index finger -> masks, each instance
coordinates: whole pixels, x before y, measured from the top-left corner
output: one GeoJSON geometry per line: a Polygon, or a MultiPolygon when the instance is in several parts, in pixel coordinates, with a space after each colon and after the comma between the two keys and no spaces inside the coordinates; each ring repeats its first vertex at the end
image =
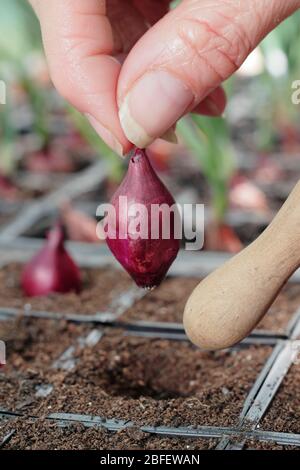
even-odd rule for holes
{"type": "Polygon", "coordinates": [[[116,95],[116,89],[121,67],[120,63],[112,56],[114,45],[112,28],[106,14],[106,0],[50,0],[46,2],[42,0],[30,0],[40,20],[44,45],[52,80],[59,93],[81,112],[86,115],[104,141],[118,153],[124,155],[129,151],[132,145],[126,137],[120,125],[116,95]]]}

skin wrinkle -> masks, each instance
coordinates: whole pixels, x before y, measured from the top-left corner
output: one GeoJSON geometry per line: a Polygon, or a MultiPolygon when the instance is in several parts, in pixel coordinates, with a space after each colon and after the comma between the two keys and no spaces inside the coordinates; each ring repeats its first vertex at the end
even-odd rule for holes
{"type": "Polygon", "coordinates": [[[89,44],[85,43],[82,38],[73,38],[69,40],[65,40],[66,48],[65,46],[64,51],[68,57],[72,55],[78,60],[105,54],[109,55],[112,52],[110,47],[105,48],[101,47],[101,49],[97,40],[91,39],[89,37],[89,44]],[[92,46],[92,42],[94,42],[94,49],[92,46]],[[71,43],[67,47],[68,42],[71,43]]]}
{"type": "MultiPolygon", "coordinates": [[[[230,50],[233,48],[233,43],[222,33],[217,32],[216,30],[212,28],[208,22],[204,20],[204,21],[192,18],[188,18],[187,20],[193,22],[195,22],[201,26],[205,26],[208,31],[212,33],[215,38],[217,38],[221,39],[221,43],[220,46],[217,46],[207,47],[199,52],[202,54],[205,53],[209,53],[213,51],[214,50],[219,50],[228,60],[232,65],[234,69],[236,69],[240,66],[233,60],[235,59],[230,58],[229,53],[227,53],[220,48],[224,47],[225,49],[224,39],[229,47],[226,48],[230,50]]],[[[233,54],[233,57],[238,56],[238,54],[233,54]]]]}
{"type": "MultiPolygon", "coordinates": [[[[242,43],[241,45],[238,40],[234,41],[235,46],[232,44],[234,43],[229,40],[227,42],[231,43],[233,50],[235,47],[238,51],[234,53],[230,53],[230,47],[229,49],[225,47],[225,44],[221,44],[217,48],[220,53],[231,63],[232,67],[232,71],[231,73],[235,72],[241,65],[252,49],[246,47],[248,46],[242,43]]],[[[225,38],[226,37],[226,33],[224,33],[223,37],[225,38]]],[[[226,79],[228,78],[227,76],[226,79]]]]}
{"type": "MultiPolygon", "coordinates": [[[[226,79],[228,74],[222,75],[220,71],[216,68],[210,60],[204,56],[204,53],[208,53],[214,50],[218,50],[221,54],[225,56],[226,60],[230,63],[233,70],[237,69],[238,65],[230,58],[228,54],[219,47],[214,46],[210,48],[207,48],[199,50],[197,46],[197,41],[193,42],[191,39],[185,32],[190,30],[189,26],[184,26],[182,30],[179,33],[179,35],[186,46],[190,50],[192,49],[194,52],[194,60],[197,60],[198,63],[195,68],[201,71],[201,66],[199,66],[199,62],[204,62],[207,68],[209,68],[215,74],[217,78],[213,85],[215,86],[226,79]]],[[[224,40],[223,36],[208,26],[207,21],[203,22],[199,20],[192,19],[192,22],[196,22],[197,26],[200,24],[206,28],[210,32],[212,32],[212,39],[218,37],[224,40]]],[[[208,95],[203,91],[197,101],[208,95]]],[[[198,79],[192,88],[200,88],[199,87],[199,82],[198,79]]],[[[226,38],[227,43],[230,49],[232,46],[231,42],[226,38]]],[[[187,78],[185,72],[185,83],[187,78]]],[[[191,86],[191,81],[189,78],[189,82],[191,86]]],[[[187,21],[191,21],[188,18],[187,21]]],[[[190,66],[190,59],[189,61],[188,61],[190,66]]],[[[193,90],[195,94],[195,89],[193,90]]],[[[194,103],[194,105],[199,103],[194,103]]]]}
{"type": "MultiPolygon", "coordinates": [[[[225,15],[220,12],[218,12],[219,16],[226,20],[229,24],[233,22],[235,26],[234,30],[238,37],[238,45],[240,42],[243,46],[242,45],[242,50],[244,50],[246,54],[248,54],[254,46],[253,45],[249,36],[249,35],[246,30],[239,25],[235,17],[230,21],[225,15]]],[[[224,29],[224,37],[226,37],[226,31],[228,28],[230,32],[229,27],[224,29]]],[[[237,57],[237,64],[239,61],[239,54],[237,57]]]]}
{"type": "MultiPolygon", "coordinates": [[[[230,65],[232,70],[231,73],[232,73],[238,69],[239,68],[239,64],[232,59],[231,59],[229,55],[226,51],[222,49],[222,45],[221,47],[217,47],[216,50],[217,51],[228,61],[230,65]]],[[[223,74],[223,77],[222,82],[226,80],[228,78],[227,75],[229,74],[225,73],[227,74],[223,74]]],[[[215,68],[216,70],[216,67],[215,68]]],[[[221,74],[220,75],[221,77],[221,74]]]]}
{"type": "Polygon", "coordinates": [[[256,7],[252,6],[252,11],[251,13],[256,16],[258,20],[258,24],[262,25],[264,21],[263,17],[260,11],[259,12],[259,8],[254,8],[256,7]]]}
{"type": "MultiPolygon", "coordinates": [[[[264,20],[263,19],[258,12],[258,10],[253,8],[253,9],[249,11],[244,13],[241,17],[243,21],[243,24],[248,25],[249,29],[249,25],[252,25],[255,30],[255,34],[253,34],[248,30],[249,52],[254,49],[258,41],[262,39],[264,35],[261,34],[262,30],[263,30],[262,25],[264,24],[264,20]],[[255,22],[254,23],[252,19],[253,17],[257,17],[257,21],[255,22]]],[[[245,32],[247,28],[244,28],[245,32]]],[[[247,34],[246,31],[244,34],[247,34]]],[[[266,28],[263,29],[266,30],[266,28]]]]}
{"type": "MultiPolygon", "coordinates": [[[[181,38],[188,48],[194,51],[194,58],[197,58],[198,62],[199,62],[203,61],[208,68],[211,69],[216,76],[219,81],[223,81],[224,78],[222,76],[219,71],[216,70],[212,64],[208,63],[206,59],[203,56],[202,51],[199,51],[197,47],[185,32],[184,30],[179,33],[181,38]]],[[[201,71],[201,67],[196,67],[201,71]]]]}
{"type": "MultiPolygon", "coordinates": [[[[244,59],[246,54],[253,48],[253,46],[247,33],[245,29],[246,28],[242,28],[240,23],[244,23],[240,19],[245,15],[249,16],[249,11],[243,12],[241,9],[238,13],[233,12],[232,3],[222,0],[222,3],[228,5],[229,9],[229,16],[225,15],[220,9],[220,3],[216,4],[214,1],[209,4],[205,4],[204,10],[201,6],[196,7],[193,11],[196,17],[191,19],[198,22],[197,16],[199,16],[202,23],[206,22],[211,31],[222,38],[230,42],[230,46],[233,47],[233,41],[229,41],[226,36],[226,30],[228,29],[232,36],[232,31],[234,31],[234,35],[237,35],[240,41],[244,43],[243,55],[243,60],[239,60],[239,54],[235,54],[237,59],[235,63],[240,65],[244,59]],[[210,22],[203,17],[208,10],[208,8],[214,10],[216,15],[217,16],[225,19],[223,30],[225,31],[218,33],[217,29],[212,27],[210,22]],[[239,20],[237,23],[237,16],[239,20]],[[204,14],[200,11],[203,10],[204,14]]],[[[246,24],[250,23],[248,20],[246,24]]]]}
{"type": "MultiPolygon", "coordinates": [[[[234,23],[236,27],[235,32],[239,37],[239,40],[243,41],[247,40],[249,44],[248,48],[245,47],[245,51],[249,51],[253,49],[255,45],[251,39],[245,28],[241,29],[241,23],[242,24],[247,24],[248,25],[252,23],[252,19],[256,12],[253,8],[249,10],[249,8],[245,8],[250,2],[243,2],[243,8],[241,8],[241,3],[239,0],[238,5],[236,0],[232,3],[231,1],[222,0],[222,5],[226,5],[229,10],[229,15],[225,15],[225,13],[220,10],[220,3],[214,1],[210,3],[205,2],[204,12],[208,10],[213,10],[219,17],[223,17],[226,21],[224,25],[224,31],[226,28],[231,29],[232,27],[232,23],[234,23]],[[239,21],[237,23],[237,17],[239,21]],[[241,34],[239,31],[241,30],[241,34]]],[[[200,15],[203,8],[200,4],[197,8],[197,0],[196,2],[195,9],[191,11],[196,13],[200,11],[200,15]]],[[[244,59],[240,62],[242,63],[244,59]]]]}
{"type": "Polygon", "coordinates": [[[282,18],[288,15],[297,8],[300,8],[300,0],[289,0],[285,1],[271,2],[268,0],[254,0],[253,10],[260,15],[261,25],[266,23],[265,15],[267,11],[269,20],[268,25],[271,30],[274,27],[282,21],[282,18]]]}

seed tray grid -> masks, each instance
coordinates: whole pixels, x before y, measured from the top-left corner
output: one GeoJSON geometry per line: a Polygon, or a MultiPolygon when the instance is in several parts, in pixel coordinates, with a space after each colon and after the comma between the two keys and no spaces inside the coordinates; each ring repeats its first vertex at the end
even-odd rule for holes
{"type": "MultiPolygon", "coordinates": [[[[247,426],[254,430],[259,427],[259,423],[265,414],[277,392],[294,359],[293,340],[279,341],[268,359],[263,369],[259,375],[246,400],[241,415],[240,427],[247,426]]],[[[241,441],[224,437],[218,447],[223,449],[230,450],[241,448],[242,449],[247,439],[243,436],[241,441]]]]}
{"type": "Polygon", "coordinates": [[[56,190],[45,196],[25,206],[23,211],[16,215],[15,219],[10,223],[7,224],[0,232],[0,241],[10,240],[19,237],[37,222],[39,218],[53,211],[53,208],[59,208],[60,204],[67,199],[73,199],[94,187],[103,183],[107,175],[107,169],[103,161],[100,161],[91,165],[56,190]]]}
{"type": "MultiPolygon", "coordinates": [[[[124,292],[121,296],[108,307],[107,311],[89,315],[74,314],[39,311],[28,309],[0,308],[0,321],[4,321],[9,319],[21,317],[54,320],[65,320],[80,324],[96,324],[124,330],[125,334],[138,336],[147,338],[172,339],[180,341],[189,341],[181,324],[177,323],[148,322],[140,321],[126,322],[118,321],[118,318],[129,308],[133,306],[135,302],[146,294],[142,291],[135,296],[131,294],[135,289],[133,291],[129,290],[124,292]],[[116,315],[109,311],[113,304],[118,305],[118,312],[116,315]],[[124,303],[122,299],[127,299],[124,303]],[[131,298],[131,302],[127,301],[131,298]]],[[[235,347],[240,348],[251,344],[275,346],[279,341],[288,339],[288,335],[260,330],[255,330],[235,347]]]]}
{"type": "MultiPolygon", "coordinates": [[[[245,439],[253,439],[258,441],[273,442],[282,445],[300,446],[300,434],[255,430],[243,430],[234,427],[202,426],[192,427],[142,426],[137,427],[143,432],[162,436],[188,438],[216,438],[221,439],[224,434],[231,436],[242,435],[245,439]]],[[[136,428],[136,424],[128,420],[109,419],[98,416],[62,413],[51,413],[45,419],[55,422],[59,427],[65,427],[78,422],[86,427],[102,427],[111,432],[116,432],[130,428],[136,428]]],[[[0,420],[13,420],[19,418],[26,418],[34,421],[39,418],[35,416],[26,416],[19,413],[8,412],[4,410],[0,410],[0,420]]],[[[9,434],[16,434],[14,429],[2,440],[2,446],[7,443],[9,434]]],[[[241,450],[242,446],[232,443],[232,447],[241,450]]]]}
{"type": "MultiPolygon", "coordinates": [[[[259,423],[273,399],[292,362],[293,345],[300,332],[300,309],[293,317],[285,332],[281,334],[265,331],[254,331],[239,347],[245,347],[250,344],[271,345],[275,347],[245,400],[240,417],[240,421],[237,427],[199,426],[195,427],[139,426],[140,431],[163,436],[218,438],[219,442],[216,449],[242,449],[247,438],[287,445],[300,446],[300,434],[285,433],[259,430],[259,423]]],[[[153,322],[140,322],[122,323],[119,318],[144,295],[139,291],[130,289],[113,301],[105,312],[99,312],[94,315],[62,314],[59,313],[0,308],[0,321],[15,317],[21,313],[28,317],[71,321],[79,323],[91,324],[90,329],[85,337],[80,337],[72,344],[54,361],[50,367],[67,371],[72,369],[75,364],[74,352],[78,346],[82,349],[91,344],[95,344],[103,338],[105,334],[103,327],[122,328],[125,334],[154,338],[187,341],[182,325],[153,322]]],[[[22,238],[22,234],[38,221],[41,216],[49,213],[67,197],[71,199],[103,182],[106,176],[106,170],[101,161],[83,171],[64,186],[36,202],[27,205],[22,214],[18,215],[13,222],[6,225],[0,232],[0,266],[12,261],[23,261],[32,255],[41,244],[39,240],[22,238]]],[[[205,253],[193,254],[181,252],[177,261],[171,269],[171,276],[204,276],[228,259],[229,255],[214,253],[205,253]],[[198,270],[201,262],[202,269],[198,270]]],[[[57,422],[61,427],[79,422],[87,426],[101,426],[113,432],[122,429],[135,426],[133,422],[87,415],[57,413],[48,415],[47,419],[57,422]]],[[[85,244],[72,242],[67,245],[77,261],[82,265],[89,267],[110,265],[117,266],[105,246],[92,247],[85,244]]],[[[0,410],[0,419],[29,418],[23,414],[0,410]]],[[[35,392],[44,399],[52,392],[51,384],[43,384],[35,392]]],[[[5,436],[0,444],[1,449],[9,442],[16,432],[12,430],[5,436]]],[[[300,273],[296,272],[291,281],[300,282],[300,273]]]]}
{"type": "MultiPolygon", "coordinates": [[[[243,409],[241,413],[239,426],[235,428],[231,427],[202,426],[185,428],[179,427],[175,428],[164,426],[155,427],[147,426],[139,426],[140,430],[147,433],[184,438],[193,437],[200,437],[207,438],[216,437],[221,439],[216,449],[242,449],[246,440],[250,438],[289,445],[300,446],[300,435],[294,434],[265,432],[257,430],[258,424],[274,397],[280,384],[287,372],[292,360],[292,348],[293,340],[285,339],[278,342],[257,378],[244,403],[243,409]]],[[[73,414],[55,413],[47,417],[64,426],[76,421],[88,426],[101,426],[111,431],[115,431],[134,426],[133,422],[115,419],[108,419],[94,416],[73,414]]],[[[72,345],[63,352],[61,356],[52,363],[51,367],[56,367],[66,370],[74,368],[74,359],[73,354],[77,345],[83,348],[87,345],[94,345],[103,338],[102,330],[92,329],[84,338],[80,337],[76,340],[76,345],[72,345]]],[[[0,418],[27,417],[21,414],[9,412],[2,410],[0,414],[0,418]]],[[[4,447],[16,432],[12,432],[4,437],[0,446],[4,447]]],[[[135,334],[135,331],[127,331],[127,334],[135,334]]],[[[46,385],[41,385],[37,391],[41,390],[46,385]]],[[[299,319],[294,330],[300,321],[299,319]]]]}
{"type": "MultiPolygon", "coordinates": [[[[246,344],[272,344],[276,346],[256,380],[245,401],[240,417],[240,422],[237,428],[215,427],[203,426],[196,429],[184,428],[178,428],[139,426],[141,431],[162,435],[186,437],[220,437],[220,441],[216,448],[235,449],[242,449],[250,434],[244,429],[245,422],[248,429],[250,424],[253,438],[272,441],[272,436],[281,442],[288,443],[292,445],[300,445],[300,435],[291,435],[291,439],[284,435],[280,441],[281,433],[265,434],[254,432],[256,427],[276,394],[277,390],[291,363],[291,347],[296,334],[299,329],[300,322],[299,311],[297,310],[284,334],[262,331],[256,331],[246,339],[246,344]],[[280,374],[276,373],[279,366],[280,374]]],[[[56,367],[65,370],[71,370],[75,365],[74,353],[78,344],[82,348],[89,344],[88,338],[98,332],[97,342],[101,340],[103,331],[93,327],[93,323],[112,328],[123,328],[124,334],[173,340],[187,340],[182,326],[178,324],[140,321],[141,322],[124,323],[117,319],[143,295],[132,295],[132,289],[128,289],[118,298],[113,300],[107,311],[90,316],[73,314],[69,315],[46,312],[25,311],[24,315],[29,317],[55,319],[63,319],[80,323],[91,323],[91,330],[85,338],[80,337],[64,351],[62,355],[54,361],[51,367],[56,367]]],[[[104,418],[91,419],[74,414],[70,415],[54,416],[50,414],[49,418],[54,419],[58,422],[69,423],[78,419],[91,425],[100,425],[99,421],[111,424],[105,426],[110,431],[122,429],[125,423],[121,420],[108,420],[104,418]],[[61,418],[68,416],[65,421],[61,418]]],[[[4,309],[0,309],[0,321],[9,318],[18,316],[21,311],[17,309],[4,309]]],[[[47,397],[52,391],[52,384],[43,384],[35,391],[38,396],[47,397]]],[[[2,447],[9,442],[13,435],[5,437],[2,447]]],[[[131,422],[126,422],[126,427],[132,426],[131,422]]],[[[3,417],[8,415],[3,411],[3,417]]],[[[242,343],[237,347],[243,347],[242,343]]]]}
{"type": "Polygon", "coordinates": [[[5,436],[4,437],[0,443],[0,449],[4,448],[5,445],[9,443],[9,442],[16,432],[17,431],[13,430],[11,431],[5,436]]]}

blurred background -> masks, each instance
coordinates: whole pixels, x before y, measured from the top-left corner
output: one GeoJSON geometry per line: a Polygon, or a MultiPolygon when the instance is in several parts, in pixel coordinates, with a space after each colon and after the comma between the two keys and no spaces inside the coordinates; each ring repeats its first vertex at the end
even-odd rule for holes
{"type": "MultiPolygon", "coordinates": [[[[291,103],[292,83],[300,77],[299,35],[300,30],[299,11],[268,36],[250,56],[239,71],[225,85],[229,102],[223,118],[190,116],[181,120],[177,128],[179,142],[176,146],[159,140],[148,150],[153,164],[179,203],[201,202],[206,204],[206,250],[236,252],[255,238],[264,229],[287,196],[300,175],[300,135],[299,106],[291,103]]],[[[109,199],[121,180],[127,164],[114,154],[98,137],[84,118],[59,97],[51,84],[42,48],[39,25],[29,5],[23,0],[1,0],[0,79],[5,82],[7,91],[6,104],[0,106],[0,234],[20,212],[25,205],[42,198],[61,187],[96,161],[103,160],[107,171],[104,183],[78,198],[68,198],[46,217],[38,221],[22,235],[41,238],[58,215],[64,220],[70,240],[96,243],[94,215],[98,204],[109,199]]]]}

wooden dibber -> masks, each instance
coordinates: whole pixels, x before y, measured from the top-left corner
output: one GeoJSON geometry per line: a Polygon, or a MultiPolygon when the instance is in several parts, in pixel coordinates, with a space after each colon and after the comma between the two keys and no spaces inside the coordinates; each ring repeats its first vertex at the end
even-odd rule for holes
{"type": "Polygon", "coordinates": [[[246,337],[266,313],[281,289],[291,275],[300,265],[300,180],[287,200],[266,230],[250,245],[211,274],[198,285],[192,293],[187,302],[184,313],[184,326],[187,334],[193,343],[202,348],[213,350],[229,347],[246,337]]]}

